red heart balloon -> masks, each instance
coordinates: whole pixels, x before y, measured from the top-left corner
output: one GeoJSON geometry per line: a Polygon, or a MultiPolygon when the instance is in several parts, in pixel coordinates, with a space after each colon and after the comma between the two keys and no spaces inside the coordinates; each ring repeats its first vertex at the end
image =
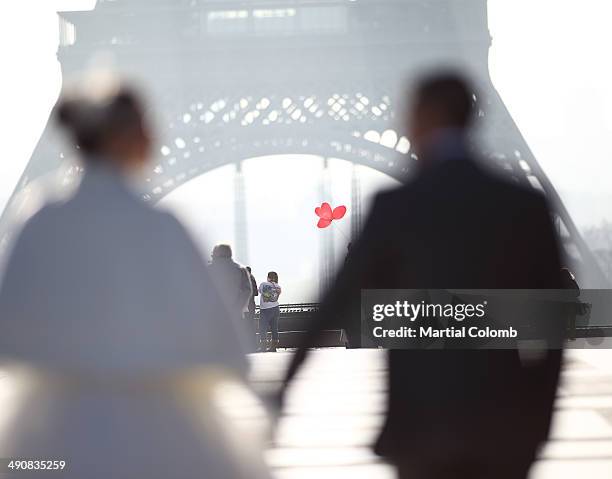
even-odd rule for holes
{"type": "Polygon", "coordinates": [[[331,206],[328,202],[323,202],[320,207],[315,207],[315,214],[320,218],[317,224],[317,228],[326,228],[331,224],[333,220],[338,220],[344,217],[347,210],[346,206],[342,205],[337,207],[332,210],[331,206]]]}
{"type": "Polygon", "coordinates": [[[334,220],[337,220],[342,218],[345,214],[347,210],[346,206],[342,205],[337,207],[333,210],[332,216],[334,220]]]}

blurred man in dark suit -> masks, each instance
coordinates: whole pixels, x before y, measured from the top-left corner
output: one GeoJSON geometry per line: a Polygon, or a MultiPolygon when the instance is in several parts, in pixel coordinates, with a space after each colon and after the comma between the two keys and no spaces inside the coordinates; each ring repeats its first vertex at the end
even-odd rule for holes
{"type": "MultiPolygon", "coordinates": [[[[475,154],[470,151],[467,136],[474,114],[474,94],[465,80],[452,72],[425,77],[417,86],[409,114],[409,137],[418,156],[419,172],[412,180],[397,189],[378,194],[360,239],[352,247],[351,255],[321,305],[320,314],[302,348],[295,354],[284,384],[288,384],[322,329],[345,328],[354,336],[359,332],[359,318],[352,313],[363,289],[547,289],[560,287],[560,252],[546,201],[541,194],[501,179],[479,165],[475,154]]],[[[481,478],[525,478],[540,444],[547,438],[561,361],[561,351],[549,350],[537,360],[525,363],[514,350],[392,350],[388,352],[389,373],[387,418],[374,450],[396,465],[402,478],[481,478]]]]}

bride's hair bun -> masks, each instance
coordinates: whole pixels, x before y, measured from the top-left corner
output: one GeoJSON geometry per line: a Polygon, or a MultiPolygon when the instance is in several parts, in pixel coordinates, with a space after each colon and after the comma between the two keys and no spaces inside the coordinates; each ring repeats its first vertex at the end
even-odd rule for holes
{"type": "Polygon", "coordinates": [[[100,151],[108,140],[112,139],[114,135],[128,133],[142,127],[143,119],[143,110],[137,94],[130,88],[117,82],[101,86],[95,83],[91,85],[82,85],[64,93],[55,108],[54,116],[57,123],[84,153],[95,153],[100,151]]]}

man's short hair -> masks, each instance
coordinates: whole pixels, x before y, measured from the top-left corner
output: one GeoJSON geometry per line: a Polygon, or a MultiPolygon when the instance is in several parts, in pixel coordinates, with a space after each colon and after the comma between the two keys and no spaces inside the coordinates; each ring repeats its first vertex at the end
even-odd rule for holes
{"type": "Polygon", "coordinates": [[[218,244],[213,248],[212,255],[213,258],[232,258],[232,250],[230,245],[228,244],[218,244]]]}
{"type": "Polygon", "coordinates": [[[460,74],[452,71],[435,73],[424,77],[417,83],[414,95],[415,106],[419,109],[430,109],[443,116],[450,126],[466,128],[472,120],[474,112],[474,90],[471,84],[460,74]]]}

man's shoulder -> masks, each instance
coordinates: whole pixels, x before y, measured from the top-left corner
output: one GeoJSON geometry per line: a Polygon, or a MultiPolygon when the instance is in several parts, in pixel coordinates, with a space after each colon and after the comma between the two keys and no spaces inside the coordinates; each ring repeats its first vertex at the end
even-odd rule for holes
{"type": "Polygon", "coordinates": [[[529,183],[520,182],[507,171],[489,164],[485,159],[477,157],[469,157],[461,161],[450,162],[438,168],[438,173],[427,175],[417,176],[414,181],[405,185],[402,189],[406,192],[435,193],[431,188],[431,181],[435,182],[437,186],[446,187],[454,191],[463,192],[468,195],[474,192],[483,192],[495,199],[503,200],[504,196],[512,200],[536,203],[545,203],[544,193],[529,183]]]}
{"type": "Polygon", "coordinates": [[[399,211],[417,213],[423,210],[423,205],[435,201],[446,203],[450,201],[473,201],[476,195],[487,199],[483,206],[494,205],[501,211],[505,209],[527,209],[531,211],[549,211],[549,204],[543,192],[528,184],[519,183],[506,174],[481,165],[478,161],[470,161],[463,164],[453,164],[444,172],[440,171],[431,173],[419,174],[405,183],[393,188],[379,192],[374,199],[372,210],[377,217],[385,219],[390,215],[394,215],[399,211]]]}
{"type": "Polygon", "coordinates": [[[405,184],[398,186],[380,191],[374,196],[373,203],[373,208],[387,210],[389,206],[395,204],[399,200],[412,193],[411,189],[407,188],[405,184]]]}
{"type": "Polygon", "coordinates": [[[520,183],[517,181],[513,181],[511,177],[502,175],[501,173],[488,173],[487,177],[490,184],[490,189],[493,195],[502,198],[506,198],[515,205],[525,205],[547,207],[547,200],[543,191],[535,188],[534,186],[520,183]]]}
{"type": "Polygon", "coordinates": [[[244,273],[246,277],[248,273],[248,272],[245,267],[244,267],[232,259],[228,259],[226,263],[226,267],[238,273],[244,273]]]}

